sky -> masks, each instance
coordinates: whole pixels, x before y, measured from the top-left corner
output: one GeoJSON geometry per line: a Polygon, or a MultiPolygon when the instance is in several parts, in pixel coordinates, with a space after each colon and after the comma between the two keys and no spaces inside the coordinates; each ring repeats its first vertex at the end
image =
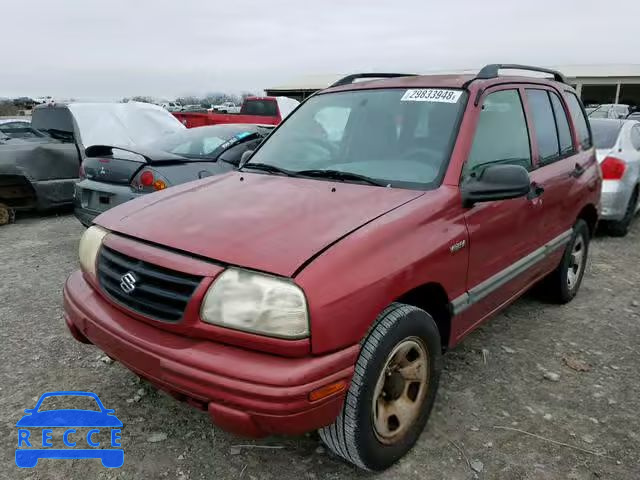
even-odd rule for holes
{"type": "Polygon", "coordinates": [[[607,2],[592,0],[385,0],[73,0],[0,0],[0,97],[37,96],[114,99],[137,94],[169,99],[184,95],[220,91],[235,93],[246,91],[258,93],[270,86],[286,84],[306,75],[380,71],[422,72],[479,67],[487,63],[524,63],[544,65],[640,63],[639,0],[611,0],[607,2]]]}

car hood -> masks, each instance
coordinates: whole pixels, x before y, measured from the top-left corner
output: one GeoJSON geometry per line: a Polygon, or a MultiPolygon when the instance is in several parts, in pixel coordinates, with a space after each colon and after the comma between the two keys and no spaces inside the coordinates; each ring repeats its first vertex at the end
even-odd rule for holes
{"type": "Polygon", "coordinates": [[[29,414],[24,416],[17,422],[16,426],[21,427],[121,427],[122,423],[116,416],[97,411],[69,409],[59,409],[29,414]]]}
{"type": "Polygon", "coordinates": [[[374,219],[422,195],[420,191],[389,188],[364,185],[239,172],[209,178],[148,195],[110,210],[98,217],[95,222],[110,230],[185,252],[225,263],[291,277],[307,260],[321,252],[333,243],[374,219]]]}

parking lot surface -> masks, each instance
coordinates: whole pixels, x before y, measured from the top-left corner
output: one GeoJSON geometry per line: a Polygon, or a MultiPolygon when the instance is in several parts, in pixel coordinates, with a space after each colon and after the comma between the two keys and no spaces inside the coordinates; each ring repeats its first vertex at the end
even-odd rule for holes
{"type": "Polygon", "coordinates": [[[62,286],[66,276],[77,267],[77,244],[83,229],[72,215],[19,218],[16,224],[0,227],[0,466],[0,479],[127,479],[140,478],[199,479],[334,479],[357,478],[403,479],[640,479],[640,224],[639,220],[624,239],[599,236],[591,242],[591,257],[581,290],[574,301],[566,306],[547,305],[530,293],[470,335],[445,357],[445,369],[432,417],[416,447],[394,467],[377,475],[361,472],[329,455],[314,434],[297,438],[241,439],[212,426],[207,415],[150,388],[118,363],[111,363],[95,347],[78,343],[68,333],[62,317],[62,286]],[[98,460],[41,460],[34,469],[18,469],[13,461],[17,441],[16,423],[44,392],[57,390],[82,390],[95,392],[123,423],[122,436],[125,458],[122,469],[105,469],[98,460]]]}

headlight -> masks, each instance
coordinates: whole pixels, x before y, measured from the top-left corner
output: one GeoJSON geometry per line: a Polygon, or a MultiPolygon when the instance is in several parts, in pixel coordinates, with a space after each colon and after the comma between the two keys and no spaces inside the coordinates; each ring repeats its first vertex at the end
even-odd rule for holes
{"type": "Polygon", "coordinates": [[[267,275],[234,268],[229,268],[218,277],[205,296],[201,310],[201,318],[205,322],[229,328],[251,332],[269,336],[287,338],[301,338],[309,335],[309,324],[305,297],[301,289],[290,281],[267,275]]]}
{"type": "Polygon", "coordinates": [[[95,225],[88,228],[81,237],[79,247],[79,259],[81,268],[84,272],[95,276],[96,272],[96,260],[98,252],[104,238],[109,232],[101,227],[95,225]]]}

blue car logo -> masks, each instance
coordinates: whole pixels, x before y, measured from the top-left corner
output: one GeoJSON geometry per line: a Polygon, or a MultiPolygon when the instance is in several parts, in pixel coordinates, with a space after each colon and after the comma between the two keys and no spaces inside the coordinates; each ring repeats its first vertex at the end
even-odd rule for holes
{"type": "Polygon", "coordinates": [[[91,392],[73,391],[45,392],[39,399],[34,408],[25,410],[26,415],[17,422],[18,432],[18,446],[15,452],[15,463],[20,468],[34,468],[40,458],[59,459],[78,459],[97,458],[101,460],[103,466],[109,468],[120,468],[124,462],[124,453],[120,443],[122,422],[114,415],[114,410],[105,408],[97,395],[91,392]],[[68,409],[60,409],[46,410],[40,409],[44,400],[53,397],[87,397],[94,400],[100,410],[68,409]],[[67,448],[54,448],[54,434],[61,434],[62,446],[67,448]],[[104,448],[107,444],[111,448],[104,448]]]}

